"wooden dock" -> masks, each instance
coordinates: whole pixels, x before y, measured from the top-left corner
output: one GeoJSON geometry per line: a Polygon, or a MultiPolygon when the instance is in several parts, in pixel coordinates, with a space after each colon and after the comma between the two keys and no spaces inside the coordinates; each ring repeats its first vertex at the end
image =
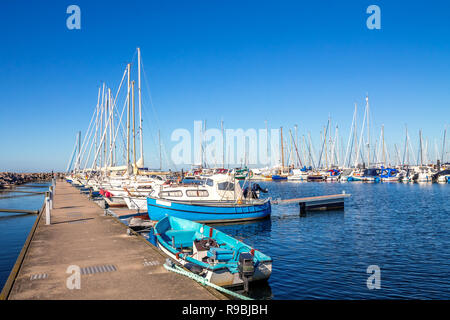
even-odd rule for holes
{"type": "Polygon", "coordinates": [[[57,182],[50,225],[45,224],[45,210],[42,209],[20,255],[2,292],[3,299],[127,299],[190,299],[199,300],[226,299],[223,295],[190,279],[168,271],[163,267],[166,257],[140,235],[127,235],[128,228],[116,218],[106,214],[104,210],[66,182],[57,182]],[[80,290],[69,284],[74,278],[70,270],[74,267],[81,271],[80,290]]]}

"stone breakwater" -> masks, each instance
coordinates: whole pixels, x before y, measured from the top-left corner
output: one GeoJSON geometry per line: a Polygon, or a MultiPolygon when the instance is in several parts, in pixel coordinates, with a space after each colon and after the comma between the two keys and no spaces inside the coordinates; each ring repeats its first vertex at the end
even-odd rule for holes
{"type": "Polygon", "coordinates": [[[4,172],[0,172],[0,189],[22,184],[26,183],[42,181],[49,180],[53,178],[53,177],[58,178],[62,176],[62,173],[20,173],[4,172]]]}

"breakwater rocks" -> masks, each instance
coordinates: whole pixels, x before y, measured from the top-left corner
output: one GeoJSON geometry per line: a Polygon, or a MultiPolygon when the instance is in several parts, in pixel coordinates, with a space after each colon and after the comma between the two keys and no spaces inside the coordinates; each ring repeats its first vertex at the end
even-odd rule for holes
{"type": "Polygon", "coordinates": [[[22,173],[4,172],[0,172],[0,189],[31,182],[35,182],[49,180],[53,178],[53,177],[57,178],[63,175],[60,173],[22,173]]]}

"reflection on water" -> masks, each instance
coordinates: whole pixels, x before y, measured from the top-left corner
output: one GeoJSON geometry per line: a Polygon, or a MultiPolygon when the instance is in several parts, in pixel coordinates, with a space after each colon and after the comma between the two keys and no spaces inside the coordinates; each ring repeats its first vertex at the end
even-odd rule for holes
{"type": "Polygon", "coordinates": [[[240,225],[227,225],[216,227],[272,257],[273,261],[273,271],[268,283],[264,285],[250,286],[250,296],[257,298],[290,299],[378,299],[382,298],[431,299],[450,299],[450,210],[449,205],[450,187],[444,184],[360,183],[322,183],[260,182],[261,187],[270,189],[266,196],[282,199],[340,193],[344,191],[352,196],[345,201],[345,210],[308,212],[306,217],[299,218],[299,204],[272,205],[272,219],[240,225]],[[367,266],[376,264],[381,268],[381,290],[369,290],[366,285],[367,277],[367,266]]]}

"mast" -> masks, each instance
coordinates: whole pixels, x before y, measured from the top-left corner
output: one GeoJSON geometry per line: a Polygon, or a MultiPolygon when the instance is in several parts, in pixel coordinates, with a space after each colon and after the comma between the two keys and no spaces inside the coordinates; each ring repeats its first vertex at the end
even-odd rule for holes
{"type": "Polygon", "coordinates": [[[225,144],[224,133],[224,129],[223,120],[221,120],[221,126],[222,142],[222,168],[225,168],[225,144]]]}
{"type": "MultiPolygon", "coordinates": [[[[355,155],[355,159],[359,158],[358,157],[358,147],[357,130],[357,104],[355,101],[355,111],[354,116],[355,114],[354,131],[354,137],[355,155]]],[[[350,163],[350,158],[349,160],[349,165],[350,163]]],[[[356,163],[355,166],[356,168],[356,163]]]]}
{"type": "MultiPolygon", "coordinates": [[[[297,157],[297,164],[299,167],[300,169],[302,165],[299,154],[296,142],[294,140],[294,145],[297,157]]],[[[289,130],[291,136],[291,140],[293,140],[293,138],[291,130],[289,130]]]]}
{"type": "Polygon", "coordinates": [[[328,166],[328,156],[327,139],[327,130],[324,126],[324,136],[325,152],[325,168],[329,167],[328,166]]]}
{"type": "Polygon", "coordinates": [[[382,152],[383,166],[386,166],[385,161],[386,163],[385,154],[385,149],[384,132],[384,123],[382,126],[382,152]]]}
{"type": "MultiPolygon", "coordinates": [[[[107,132],[108,120],[108,109],[109,105],[108,104],[109,101],[105,94],[105,99],[104,106],[103,106],[105,111],[104,122],[104,126],[105,132],[107,132]]],[[[107,157],[107,141],[108,135],[106,135],[104,140],[103,153],[103,163],[105,170],[105,174],[106,176],[107,157]]]]}
{"type": "Polygon", "coordinates": [[[130,64],[127,64],[127,77],[128,75],[127,84],[127,133],[127,148],[126,157],[127,169],[127,173],[130,174],[129,170],[130,158],[130,64]]]}
{"type": "Polygon", "coordinates": [[[301,163],[300,157],[297,149],[297,146],[299,146],[298,139],[298,126],[296,125],[294,126],[295,132],[295,144],[294,144],[296,149],[297,157],[297,163],[301,163]]]}
{"type": "Polygon", "coordinates": [[[268,122],[269,121],[265,120],[266,130],[266,143],[267,151],[266,149],[267,155],[267,159],[269,156],[269,144],[268,129],[268,122]]]}
{"type": "Polygon", "coordinates": [[[134,173],[137,173],[136,158],[136,143],[135,136],[136,138],[135,129],[135,97],[134,92],[135,92],[134,88],[135,84],[135,81],[132,81],[132,117],[133,125],[132,123],[133,137],[133,161],[134,173]]]}
{"type": "Polygon", "coordinates": [[[446,135],[447,127],[445,127],[444,132],[443,141],[442,148],[441,159],[441,163],[444,164],[445,154],[446,152],[445,151],[446,135]]]}
{"type": "Polygon", "coordinates": [[[159,150],[160,166],[160,171],[162,171],[162,158],[161,145],[160,130],[159,128],[158,131],[158,136],[159,146],[159,150]]]}
{"type": "Polygon", "coordinates": [[[138,53],[138,98],[139,118],[139,130],[140,150],[140,158],[139,162],[142,167],[144,166],[144,161],[143,140],[143,131],[142,127],[143,123],[142,112],[141,88],[141,54],[139,46],[137,49],[138,53]]]}
{"type": "Polygon", "coordinates": [[[366,96],[367,110],[367,131],[368,141],[367,145],[368,151],[368,168],[370,168],[370,118],[369,109],[368,96],[366,96]]]}
{"type": "MultiPolygon", "coordinates": [[[[80,157],[81,147],[81,131],[78,131],[78,139],[77,137],[78,143],[78,148],[77,152],[78,152],[77,156],[78,158],[80,157]]],[[[79,169],[79,166],[78,163],[76,169],[79,169]]]]}
{"type": "Polygon", "coordinates": [[[422,167],[423,165],[423,155],[422,138],[422,133],[420,129],[419,131],[419,137],[420,153],[419,152],[420,159],[420,163],[422,167]]]}
{"type": "Polygon", "coordinates": [[[110,115],[110,122],[109,127],[110,135],[109,154],[110,152],[110,166],[113,166],[113,155],[112,150],[113,132],[113,128],[112,126],[114,117],[113,110],[111,102],[111,90],[112,89],[108,88],[108,103],[110,115]]]}
{"type": "Polygon", "coordinates": [[[281,137],[281,154],[282,166],[282,170],[284,170],[284,155],[283,140],[283,134],[282,127],[280,127],[281,137]]]}

